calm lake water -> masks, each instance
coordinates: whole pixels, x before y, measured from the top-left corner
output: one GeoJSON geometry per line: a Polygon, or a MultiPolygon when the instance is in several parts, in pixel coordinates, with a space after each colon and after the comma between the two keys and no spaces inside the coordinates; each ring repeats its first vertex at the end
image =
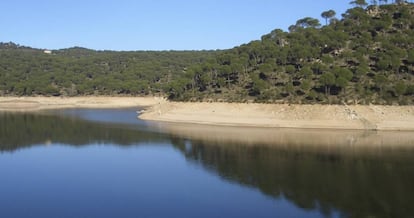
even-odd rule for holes
{"type": "Polygon", "coordinates": [[[153,123],[136,120],[136,109],[111,110],[71,109],[30,114],[0,113],[0,217],[7,217],[157,217],[414,217],[414,134],[409,132],[372,132],[239,128],[153,123]]]}

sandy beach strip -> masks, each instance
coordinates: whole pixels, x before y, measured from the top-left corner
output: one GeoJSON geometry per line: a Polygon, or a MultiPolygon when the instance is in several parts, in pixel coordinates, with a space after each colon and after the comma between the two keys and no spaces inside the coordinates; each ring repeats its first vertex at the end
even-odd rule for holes
{"type": "Polygon", "coordinates": [[[0,97],[0,111],[20,112],[41,110],[50,109],[77,108],[115,108],[138,107],[146,107],[154,105],[160,100],[155,97],[119,97],[97,96],[73,97],[45,97],[39,96],[37,97],[0,97]]]}
{"type": "Polygon", "coordinates": [[[165,100],[160,100],[159,102],[141,113],[138,118],[146,120],[182,123],[190,123],[232,126],[259,127],[273,127],[327,129],[344,129],[367,130],[395,130],[414,131],[414,106],[389,106],[367,105],[322,105],[268,104],[223,103],[209,103],[205,102],[199,103],[170,102],[165,100]]]}

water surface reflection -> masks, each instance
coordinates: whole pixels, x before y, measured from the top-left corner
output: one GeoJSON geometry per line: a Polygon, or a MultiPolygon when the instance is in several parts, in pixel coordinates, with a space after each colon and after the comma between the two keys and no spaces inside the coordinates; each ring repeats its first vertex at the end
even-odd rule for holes
{"type": "MultiPolygon", "coordinates": [[[[237,201],[240,205],[251,204],[251,208],[262,208],[263,213],[257,212],[256,217],[267,217],[297,215],[319,217],[341,216],[350,217],[412,217],[414,213],[414,152],[414,134],[407,132],[379,132],[270,129],[218,127],[176,124],[158,124],[135,121],[126,117],[135,117],[135,111],[86,110],[56,112],[45,114],[0,114],[0,162],[4,159],[9,152],[25,148],[35,148],[41,145],[88,147],[92,146],[89,156],[75,155],[78,161],[82,161],[83,166],[74,164],[75,167],[86,167],[85,175],[91,173],[100,176],[101,185],[118,184],[116,196],[122,199],[122,193],[133,201],[142,201],[168,197],[176,201],[162,207],[182,208],[180,212],[173,213],[169,211],[170,215],[185,215],[184,210],[205,212],[205,217],[221,215],[246,217],[255,215],[241,209],[237,214],[237,201]],[[249,195],[241,194],[240,190],[229,193],[232,188],[228,184],[235,184],[257,191],[279,202],[272,205],[264,198],[254,199],[254,204],[247,199],[256,198],[249,195]],[[104,149],[95,145],[104,145],[140,148],[145,148],[144,157],[141,149],[139,155],[142,159],[131,159],[128,165],[123,164],[135,151],[129,151],[120,155],[112,149],[104,149]],[[150,184],[158,184],[159,192],[146,193],[152,197],[139,198],[121,187],[132,189],[134,181],[151,190],[150,184]],[[221,207],[222,213],[210,213],[204,207],[209,204],[218,207],[217,203],[228,205],[228,209],[221,207]],[[284,212],[280,207],[286,200],[296,206],[295,212],[284,212]],[[198,177],[201,173],[199,169],[211,175],[218,176],[227,183],[218,183],[208,177],[198,177]],[[227,193],[228,197],[217,195],[222,200],[208,197],[215,189],[227,193]],[[174,150],[157,150],[159,157],[154,156],[152,149],[160,145],[169,147],[174,150]],[[182,156],[192,169],[175,167],[181,163],[182,156]],[[146,172],[132,177],[129,167],[137,172],[146,172]],[[100,163],[104,170],[98,166],[91,167],[91,163],[100,163]],[[142,162],[145,155],[152,159],[142,162]],[[179,152],[181,159],[176,156],[174,152],[179,152]],[[169,189],[166,184],[179,191],[169,189]],[[185,204],[194,206],[191,210],[185,204]],[[125,180],[114,179],[120,176],[125,180]],[[130,174],[118,174],[125,171],[130,174]],[[106,163],[105,158],[112,162],[106,163]]],[[[54,174],[73,181],[81,186],[92,182],[87,179],[80,179],[69,178],[80,174],[67,174],[71,170],[61,167],[51,170],[54,174]],[[66,170],[66,173],[59,174],[59,170],[66,170]]],[[[63,149],[64,153],[55,154],[51,156],[65,158],[65,153],[71,156],[71,150],[63,149]]],[[[60,183],[65,184],[64,180],[57,178],[60,183]]],[[[106,197],[95,192],[96,196],[106,197]]],[[[170,202],[161,200],[160,204],[170,202]]]]}

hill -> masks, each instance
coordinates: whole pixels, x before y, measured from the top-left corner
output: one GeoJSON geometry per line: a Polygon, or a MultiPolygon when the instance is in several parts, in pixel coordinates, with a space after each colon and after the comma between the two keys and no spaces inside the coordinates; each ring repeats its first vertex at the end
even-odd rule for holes
{"type": "Polygon", "coordinates": [[[0,95],[52,95],[56,96],[99,95],[161,95],[176,101],[212,101],[245,102],[338,104],[343,103],[370,104],[414,104],[414,4],[398,1],[398,3],[366,6],[364,1],[354,1],[354,7],[346,11],[340,19],[335,17],[336,12],[329,10],[321,13],[326,25],[321,25],[318,19],[308,17],[300,19],[286,31],[276,29],[256,40],[231,49],[219,51],[140,51],[130,52],[96,51],[78,47],[49,51],[21,46],[11,43],[0,43],[0,95]]]}
{"type": "Polygon", "coordinates": [[[379,104],[414,104],[414,4],[408,3],[364,6],[359,5],[346,11],[340,20],[334,17],[335,11],[327,11],[322,13],[327,25],[322,26],[317,19],[308,17],[299,20],[289,28],[289,32],[277,29],[259,39],[224,52],[216,57],[215,61],[202,63],[192,67],[188,73],[192,75],[192,81],[184,85],[177,85],[170,94],[170,98],[179,100],[228,101],[242,102],[246,101],[265,102],[310,103],[351,103],[366,104],[370,103],[379,104]]]}
{"type": "Polygon", "coordinates": [[[139,51],[131,52],[97,51],[79,47],[51,51],[21,46],[11,43],[0,43],[0,95],[26,96],[37,95],[62,96],[97,95],[162,95],[166,84],[170,81],[183,77],[187,66],[200,63],[220,52],[218,51],[139,51]]]}

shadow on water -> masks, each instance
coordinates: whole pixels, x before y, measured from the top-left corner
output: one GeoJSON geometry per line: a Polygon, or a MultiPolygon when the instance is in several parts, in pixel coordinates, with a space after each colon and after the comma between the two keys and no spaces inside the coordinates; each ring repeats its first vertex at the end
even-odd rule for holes
{"type": "MultiPolygon", "coordinates": [[[[116,144],[122,146],[144,143],[164,142],[168,140],[165,135],[157,132],[143,131],[146,127],[141,123],[119,123],[107,121],[99,122],[96,120],[85,120],[82,116],[91,112],[93,110],[80,110],[76,112],[73,110],[57,111],[47,113],[4,113],[0,114],[1,125],[0,126],[0,151],[11,151],[35,145],[48,145],[54,143],[64,144],[76,146],[85,146],[93,143],[108,144],[116,144]]],[[[109,114],[109,110],[104,112],[109,114]]]]}
{"type": "Polygon", "coordinates": [[[382,132],[269,129],[218,127],[175,124],[148,125],[140,121],[117,123],[112,120],[101,122],[94,118],[86,121],[84,116],[91,111],[73,111],[69,113],[29,114],[0,114],[0,151],[5,152],[41,144],[56,142],[76,146],[87,145],[91,143],[113,143],[124,146],[155,142],[170,143],[184,155],[188,162],[200,166],[226,180],[258,189],[263,193],[274,198],[284,197],[305,210],[317,209],[328,217],[335,211],[340,211],[344,217],[414,217],[414,134],[407,132],[382,132]]]}
{"type": "Polygon", "coordinates": [[[191,163],[197,164],[225,179],[259,189],[262,193],[276,198],[284,197],[304,209],[317,209],[328,217],[338,210],[342,212],[345,217],[414,217],[414,211],[414,163],[414,134],[410,132],[341,131],[316,130],[274,129],[242,128],[203,126],[179,124],[160,124],[157,128],[174,135],[180,135],[186,139],[174,143],[191,163]]]}

